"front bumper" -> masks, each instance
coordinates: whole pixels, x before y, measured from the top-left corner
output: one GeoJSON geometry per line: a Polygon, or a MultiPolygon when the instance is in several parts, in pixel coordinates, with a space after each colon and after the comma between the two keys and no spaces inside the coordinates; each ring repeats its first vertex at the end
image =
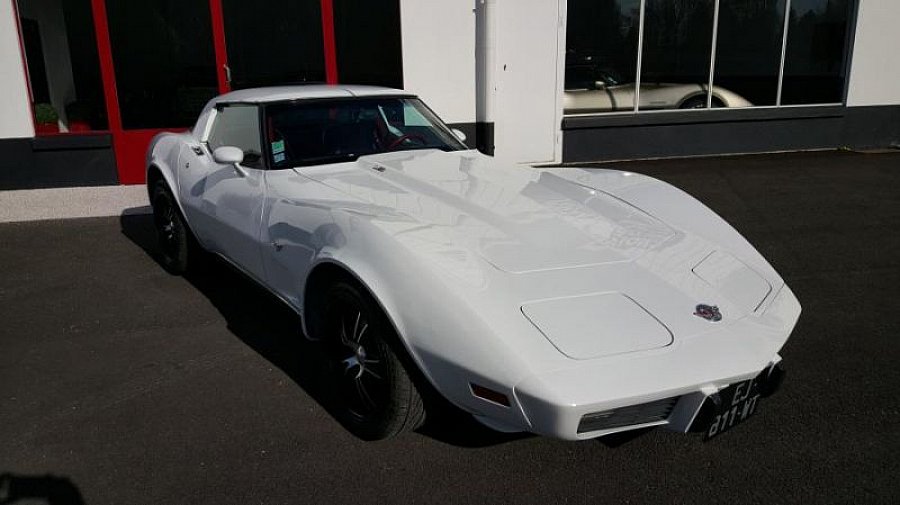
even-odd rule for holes
{"type": "Polygon", "coordinates": [[[620,432],[651,427],[661,427],[668,430],[684,433],[691,431],[692,426],[705,424],[705,420],[719,403],[718,392],[732,384],[759,376],[762,396],[770,396],[780,388],[784,374],[780,356],[776,355],[772,362],[760,372],[739,376],[717,385],[696,386],[677,394],[665,393],[659,398],[649,398],[645,401],[633,402],[612,402],[600,404],[577,406],[550,405],[546,402],[538,402],[533,398],[524,397],[519,398],[532,426],[530,431],[562,439],[575,440],[595,438],[620,432]]]}
{"type": "Polygon", "coordinates": [[[684,432],[688,430],[708,398],[714,401],[717,392],[733,383],[754,378],[764,370],[772,374],[767,386],[776,390],[782,373],[778,352],[792,331],[800,312],[799,304],[791,291],[785,286],[762,315],[748,317],[708,333],[676,341],[672,346],[657,350],[596,360],[552,373],[530,377],[515,386],[514,394],[529,425],[528,430],[542,435],[571,440],[587,439],[644,427],[657,426],[684,432]],[[626,410],[634,422],[630,424],[613,423],[609,426],[586,430],[582,423],[584,416],[626,410]],[[641,406],[646,406],[648,416],[642,417],[641,406]],[[668,411],[663,400],[671,400],[668,411]]]}

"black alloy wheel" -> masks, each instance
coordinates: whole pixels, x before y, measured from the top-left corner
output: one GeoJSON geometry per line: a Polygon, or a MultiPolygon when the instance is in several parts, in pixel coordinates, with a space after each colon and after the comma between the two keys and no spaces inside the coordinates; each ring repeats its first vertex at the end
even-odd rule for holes
{"type": "Polygon", "coordinates": [[[391,326],[372,297],[354,283],[341,281],[331,286],[326,295],[322,320],[323,340],[327,347],[337,418],[353,434],[364,440],[381,440],[417,428],[424,422],[425,414],[424,405],[417,389],[406,368],[412,365],[391,326]]]}
{"type": "Polygon", "coordinates": [[[187,271],[193,247],[192,246],[190,233],[183,219],[172,195],[165,181],[160,180],[154,185],[152,202],[154,223],[160,252],[160,258],[163,265],[168,271],[174,274],[182,274],[187,271]]]}

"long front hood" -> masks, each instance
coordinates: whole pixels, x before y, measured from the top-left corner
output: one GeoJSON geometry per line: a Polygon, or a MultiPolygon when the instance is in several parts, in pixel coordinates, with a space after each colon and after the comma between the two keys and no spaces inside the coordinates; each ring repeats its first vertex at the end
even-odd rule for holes
{"type": "Polygon", "coordinates": [[[516,166],[505,166],[472,152],[448,153],[430,150],[393,153],[365,157],[332,171],[318,171],[311,176],[323,183],[371,203],[410,216],[420,224],[438,228],[446,239],[465,246],[499,269],[511,273],[524,273],[632,261],[675,235],[673,229],[637,208],[600,190],[571,182],[554,174],[516,166]]]}
{"type": "MultiPolygon", "coordinates": [[[[452,284],[480,313],[491,314],[491,326],[504,327],[503,317],[526,319],[563,354],[575,360],[657,349],[730,324],[761,309],[782,285],[765,261],[744,262],[758,254],[723,221],[686,194],[653,193],[678,191],[658,181],[625,172],[544,170],[502,164],[474,152],[415,151],[364,157],[357,161],[301,173],[348,195],[349,212],[362,216],[412,254],[430,270],[453,278],[452,284]],[[710,322],[693,314],[700,303],[718,307],[722,319],[710,322]],[[697,234],[685,225],[685,221],[703,228],[697,234]],[[690,209],[687,220],[676,215],[683,208],[690,209]],[[672,208],[659,207],[661,201],[672,203],[672,208]]],[[[522,328],[510,330],[510,339],[523,338],[522,328]]]]}

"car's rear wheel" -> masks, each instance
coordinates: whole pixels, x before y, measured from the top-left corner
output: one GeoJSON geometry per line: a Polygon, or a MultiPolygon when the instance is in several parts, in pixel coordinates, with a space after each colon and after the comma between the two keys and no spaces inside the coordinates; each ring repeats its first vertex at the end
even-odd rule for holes
{"type": "Polygon", "coordinates": [[[322,307],[319,330],[327,352],[335,403],[335,415],[344,426],[355,435],[364,440],[379,440],[388,438],[421,426],[425,419],[425,408],[418,390],[407,369],[414,367],[386,317],[370,295],[353,282],[337,281],[327,289],[322,307]]]}
{"type": "MultiPolygon", "coordinates": [[[[690,98],[682,103],[680,107],[682,109],[705,109],[707,104],[707,99],[706,95],[701,95],[690,98]]],[[[712,108],[720,108],[725,106],[718,98],[714,97],[712,99],[712,108]]]]}
{"type": "Polygon", "coordinates": [[[164,267],[170,272],[176,274],[182,274],[186,272],[197,255],[197,247],[176,203],[174,198],[164,180],[158,180],[153,187],[152,200],[153,215],[160,255],[160,259],[164,267]]]}

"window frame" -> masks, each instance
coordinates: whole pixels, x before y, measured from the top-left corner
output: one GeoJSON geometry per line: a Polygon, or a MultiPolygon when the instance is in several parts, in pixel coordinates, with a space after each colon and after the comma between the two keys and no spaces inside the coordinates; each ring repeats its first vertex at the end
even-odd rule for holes
{"type": "MultiPolygon", "coordinates": [[[[101,101],[103,108],[102,116],[106,122],[106,127],[72,131],[70,124],[66,124],[67,131],[46,132],[40,131],[35,112],[35,101],[32,80],[32,73],[29,63],[25,45],[25,31],[20,4],[23,0],[11,0],[12,15],[15,25],[15,31],[18,47],[19,63],[23,71],[28,99],[28,109],[29,121],[32,127],[33,139],[44,139],[63,138],[67,141],[81,137],[86,137],[87,144],[93,144],[93,138],[110,135],[113,129],[112,122],[112,113],[106,96],[108,92],[103,76],[103,57],[98,48],[97,53],[97,66],[101,101]]],[[[94,39],[102,33],[94,12],[93,4],[88,0],[88,6],[91,16],[91,31],[94,39]]],[[[66,27],[68,31],[68,20],[65,20],[66,27]]],[[[52,100],[45,102],[53,105],[52,100]]],[[[66,118],[71,124],[71,118],[66,118]]],[[[71,63],[71,52],[69,56],[71,63]]]]}
{"type": "MultiPolygon", "coordinates": [[[[642,80],[646,6],[648,0],[639,0],[640,9],[638,18],[639,28],[636,59],[636,68],[634,108],[629,110],[598,112],[589,112],[561,113],[564,125],[571,118],[570,124],[595,123],[590,118],[610,118],[616,123],[623,121],[640,124],[656,124],[660,121],[669,122],[661,117],[673,115],[682,119],[673,121],[684,122],[706,121],[706,119],[699,119],[697,115],[712,114],[718,118],[722,112],[735,115],[738,120],[758,115],[765,116],[775,115],[782,116],[781,111],[812,109],[822,109],[824,115],[832,115],[835,108],[847,108],[852,62],[853,48],[855,41],[860,0],[847,0],[847,26],[842,54],[843,93],[839,101],[790,104],[782,104],[783,79],[790,14],[793,0],[785,0],[782,33],[782,52],[780,56],[777,97],[776,103],[772,105],[758,105],[742,108],[720,108],[710,107],[713,93],[707,92],[707,107],[700,109],[683,110],[677,109],[639,109],[640,89],[642,80]],[[642,118],[636,121],[627,118],[642,118]],[[761,111],[755,113],[747,111],[761,111]]],[[[709,82],[702,85],[708,85],[710,90],[714,86],[719,14],[721,0],[713,0],[715,9],[714,14],[709,82]]],[[[563,84],[559,92],[560,98],[568,91],[565,87],[565,55],[568,47],[563,36],[561,48],[562,72],[559,79],[563,84]]],[[[568,28],[568,8],[567,10],[565,24],[568,28]]],[[[807,114],[819,115],[813,111],[807,114]]]]}
{"type": "MultiPolygon", "coordinates": [[[[473,150],[467,145],[458,139],[450,126],[423,100],[417,95],[406,93],[388,93],[384,94],[352,96],[318,97],[275,100],[257,103],[260,107],[260,130],[265,160],[269,170],[287,170],[297,168],[292,166],[276,167],[268,165],[269,160],[274,159],[271,150],[271,143],[266,141],[266,127],[268,120],[268,111],[271,106],[290,104],[296,105],[323,102],[344,102],[371,99],[406,99],[415,100],[438,120],[436,126],[447,134],[463,148],[457,151],[473,150]]],[[[305,165],[304,168],[308,166],[320,166],[318,165],[305,165]]]]}

